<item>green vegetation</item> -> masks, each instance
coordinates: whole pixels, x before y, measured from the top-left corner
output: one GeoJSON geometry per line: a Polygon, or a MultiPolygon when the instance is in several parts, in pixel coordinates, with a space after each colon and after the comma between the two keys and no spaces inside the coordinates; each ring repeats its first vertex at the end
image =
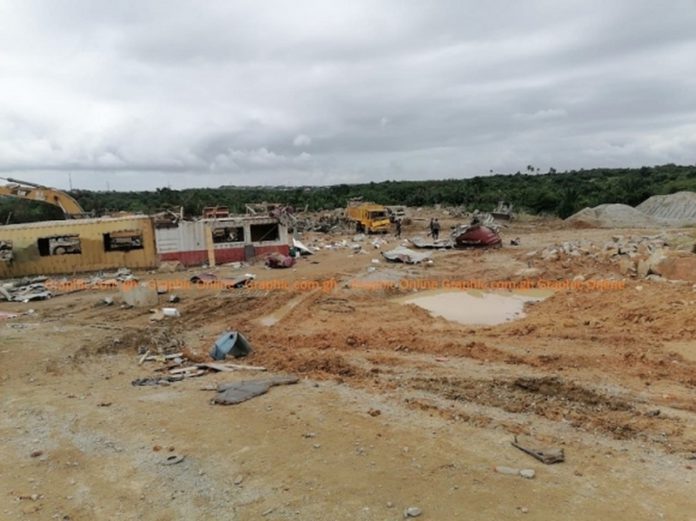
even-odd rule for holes
{"type": "MultiPolygon", "coordinates": [[[[606,203],[624,203],[634,206],[652,195],[672,193],[683,190],[696,191],[696,166],[680,166],[668,164],[654,167],[611,169],[600,168],[559,173],[552,169],[547,173],[541,173],[529,164],[524,173],[518,172],[512,175],[490,175],[471,178],[430,181],[390,181],[351,185],[342,184],[326,187],[229,187],[174,190],[163,188],[152,191],[126,192],[97,192],[77,190],[71,193],[87,211],[99,215],[112,211],[123,211],[152,213],[166,209],[178,210],[183,205],[185,215],[199,216],[204,206],[228,206],[233,212],[243,212],[245,203],[260,202],[278,202],[301,208],[316,210],[344,207],[349,198],[359,196],[384,204],[403,204],[411,206],[425,206],[439,203],[450,206],[464,206],[468,209],[492,210],[500,199],[514,203],[516,209],[536,214],[553,214],[564,218],[585,207],[606,203]]],[[[5,223],[11,211],[10,223],[62,218],[59,209],[44,204],[0,198],[0,223],[5,223]]]]}

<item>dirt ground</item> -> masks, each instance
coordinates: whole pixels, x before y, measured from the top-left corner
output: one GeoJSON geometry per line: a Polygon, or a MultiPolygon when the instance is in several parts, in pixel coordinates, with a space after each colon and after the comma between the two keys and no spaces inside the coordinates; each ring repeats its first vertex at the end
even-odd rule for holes
{"type": "MultiPolygon", "coordinates": [[[[408,507],[419,507],[423,520],[558,519],[696,520],[696,291],[692,284],[626,279],[623,289],[558,289],[542,302],[527,304],[523,317],[495,326],[466,325],[446,320],[397,298],[417,291],[418,281],[481,280],[523,280],[531,267],[542,280],[624,280],[615,264],[585,259],[543,262],[527,254],[554,243],[581,238],[601,243],[616,235],[650,235],[663,230],[575,230],[554,222],[515,222],[501,231],[506,244],[500,250],[433,251],[433,264],[406,265],[386,263],[379,252],[401,243],[391,235],[379,249],[364,241],[364,255],[345,248],[323,249],[286,270],[267,270],[261,262],[241,269],[217,267],[218,277],[255,273],[260,287],[253,289],[190,289],[179,291],[181,317],[151,322],[148,308],[121,308],[119,291],[82,291],[39,302],[0,304],[0,311],[32,313],[0,321],[0,519],[74,520],[283,519],[322,520],[398,520],[408,507]],[[267,367],[268,372],[212,373],[161,386],[133,386],[133,379],[152,376],[161,363],[139,361],[139,353],[185,351],[191,358],[205,357],[217,336],[227,328],[244,332],[255,352],[236,363],[267,367]],[[267,394],[234,406],[211,405],[216,383],[253,378],[289,373],[301,377],[298,384],[272,388],[267,394]],[[515,436],[527,446],[564,448],[567,461],[547,466],[510,445],[515,436]],[[494,471],[496,465],[536,471],[533,480],[494,471]],[[357,287],[356,281],[397,281],[396,288],[357,287]],[[104,296],[113,296],[114,306],[99,305],[104,296]],[[178,464],[165,464],[171,456],[184,456],[178,464]],[[521,245],[508,245],[517,236],[521,245]]],[[[141,280],[188,278],[202,269],[182,272],[138,274],[141,280]]],[[[309,233],[301,239],[309,245],[352,238],[309,233]]],[[[424,220],[403,229],[405,237],[421,232],[424,220]]],[[[694,234],[694,230],[668,230],[664,234],[694,234]]]]}

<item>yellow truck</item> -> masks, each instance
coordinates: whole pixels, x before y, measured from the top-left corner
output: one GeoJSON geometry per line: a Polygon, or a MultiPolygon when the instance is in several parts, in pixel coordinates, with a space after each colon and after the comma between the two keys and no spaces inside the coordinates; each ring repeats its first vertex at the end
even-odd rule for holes
{"type": "Polygon", "coordinates": [[[365,202],[361,202],[353,204],[350,203],[346,209],[346,218],[351,222],[355,223],[357,233],[388,233],[391,225],[387,210],[384,206],[378,204],[365,202]]]}

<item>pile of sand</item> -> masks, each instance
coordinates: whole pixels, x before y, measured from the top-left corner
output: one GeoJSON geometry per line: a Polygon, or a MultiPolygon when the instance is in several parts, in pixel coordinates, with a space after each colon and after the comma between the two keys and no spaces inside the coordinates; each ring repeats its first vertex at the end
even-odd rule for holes
{"type": "Polygon", "coordinates": [[[591,208],[586,208],[567,218],[566,222],[574,225],[603,228],[632,228],[653,227],[660,226],[661,222],[657,219],[645,214],[633,207],[623,204],[604,204],[591,208]]]}
{"type": "Polygon", "coordinates": [[[649,198],[636,207],[643,213],[658,219],[662,219],[671,221],[675,224],[685,225],[696,224],[696,193],[687,191],[683,191],[668,195],[657,195],[649,198]]]}

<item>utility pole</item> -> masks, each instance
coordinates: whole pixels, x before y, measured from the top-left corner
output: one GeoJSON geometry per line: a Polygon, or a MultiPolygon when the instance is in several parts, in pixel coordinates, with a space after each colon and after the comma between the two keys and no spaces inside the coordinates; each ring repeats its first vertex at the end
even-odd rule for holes
{"type": "Polygon", "coordinates": [[[69,181],[69,190],[72,191],[73,189],[73,187],[71,173],[68,173],[69,181]]]}

